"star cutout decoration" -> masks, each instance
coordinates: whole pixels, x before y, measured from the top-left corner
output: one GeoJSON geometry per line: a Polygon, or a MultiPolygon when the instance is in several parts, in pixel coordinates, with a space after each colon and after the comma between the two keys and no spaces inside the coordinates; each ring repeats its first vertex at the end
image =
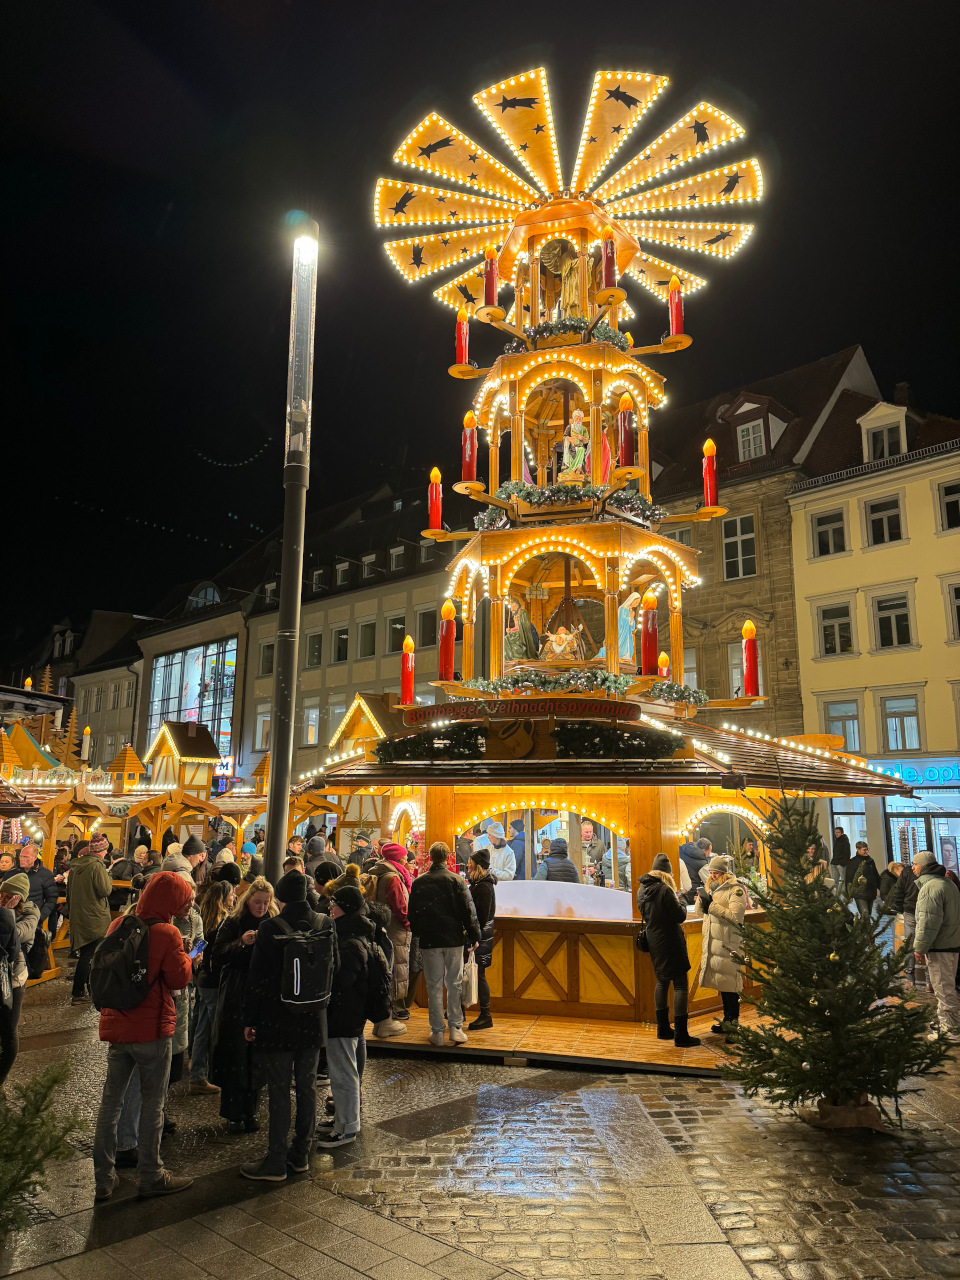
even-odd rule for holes
{"type": "Polygon", "coordinates": [[[535,134],[539,134],[545,131],[545,126],[541,124],[537,124],[533,130],[535,134]]]}
{"type": "Polygon", "coordinates": [[[619,124],[612,127],[611,132],[618,134],[623,130],[623,126],[619,124]]]}
{"type": "Polygon", "coordinates": [[[468,180],[471,181],[476,181],[478,176],[474,173],[470,173],[468,176],[468,180]]]}
{"type": "Polygon", "coordinates": [[[478,158],[478,153],[470,153],[467,158],[471,162],[475,162],[478,158]]]}
{"type": "Polygon", "coordinates": [[[445,246],[450,243],[449,237],[445,237],[441,236],[440,239],[441,244],[445,246]]]}
{"type": "Polygon", "coordinates": [[[524,143],[521,143],[519,149],[522,151],[526,151],[528,148],[528,144],[524,143]]]}
{"type": "Polygon", "coordinates": [[[675,162],[679,158],[677,154],[673,153],[667,156],[667,162],[675,162]]]}
{"type": "Polygon", "coordinates": [[[698,200],[698,193],[694,193],[688,197],[688,202],[694,202],[698,200]]]}
{"type": "Polygon", "coordinates": [[[448,212],[450,212],[450,217],[453,218],[457,216],[457,210],[453,209],[452,209],[448,212]]]}
{"type": "Polygon", "coordinates": [[[588,144],[593,144],[597,142],[597,138],[594,136],[590,136],[588,139],[588,144]]]}
{"type": "Polygon", "coordinates": [[[444,203],[447,201],[446,200],[445,196],[437,196],[436,199],[438,203],[444,203]]]}
{"type": "Polygon", "coordinates": [[[466,247],[465,247],[460,250],[461,256],[466,256],[468,255],[468,251],[466,247]]]}

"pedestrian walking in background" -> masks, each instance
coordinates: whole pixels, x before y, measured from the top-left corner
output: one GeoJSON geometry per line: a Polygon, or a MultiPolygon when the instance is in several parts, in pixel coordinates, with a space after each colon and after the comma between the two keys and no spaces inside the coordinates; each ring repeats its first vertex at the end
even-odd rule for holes
{"type": "Polygon", "coordinates": [[[534,877],[535,880],[576,883],[580,883],[580,876],[577,869],[568,857],[567,842],[561,836],[550,842],[548,852],[542,860],[534,877]]]}
{"type": "Polygon", "coordinates": [[[480,941],[480,930],[475,909],[465,883],[459,876],[449,871],[446,865],[450,850],[444,842],[435,842],[430,849],[431,868],[415,880],[410,893],[410,927],[419,940],[424,977],[427,988],[431,1044],[440,1047],[444,1044],[443,987],[447,989],[447,1019],[450,1045],[466,1043],[461,1002],[464,945],[473,950],[480,941]]]}
{"type": "Polygon", "coordinates": [[[70,948],[78,954],[72,989],[72,1003],[80,1004],[88,1002],[87,986],[91,959],[97,944],[106,934],[111,922],[109,901],[112,890],[112,878],[103,860],[107,852],[108,841],[103,834],[93,836],[81,857],[72,860],[67,881],[66,898],[70,927],[70,948]]]}
{"type": "Polygon", "coordinates": [[[727,860],[714,856],[700,874],[706,893],[705,898],[697,898],[697,915],[703,919],[702,934],[702,957],[698,985],[719,992],[723,1007],[722,1020],[710,1028],[714,1034],[729,1034],[738,1026],[740,995],[743,985],[742,970],[732,955],[740,946],[740,931],[746,911],[746,896],[744,888],[730,873],[727,860]]]}
{"type": "Polygon", "coordinates": [[[846,870],[851,858],[851,851],[849,839],[841,826],[835,826],[831,860],[831,866],[835,887],[838,893],[846,883],[846,870]]]}
{"type": "Polygon", "coordinates": [[[470,857],[467,868],[467,882],[480,930],[480,941],[476,950],[476,961],[478,969],[478,993],[479,1015],[469,1026],[469,1030],[476,1031],[492,1027],[489,984],[486,978],[486,970],[491,966],[495,923],[496,901],[496,883],[489,869],[489,850],[481,849],[470,857]]]}
{"type": "Polygon", "coordinates": [[[845,875],[848,895],[853,898],[861,915],[871,916],[872,906],[879,893],[879,874],[875,863],[865,842],[857,841],[854,855],[847,865],[845,875]]]}
{"type": "Polygon", "coordinates": [[[696,1047],[702,1042],[688,1033],[688,994],[690,965],[683,925],[687,916],[686,906],[672,877],[672,866],[667,856],[661,853],[654,858],[652,870],[641,877],[636,897],[638,908],[645,926],[644,937],[656,979],[655,1000],[658,1039],[673,1040],[677,1047],[696,1047]],[[673,984],[674,1028],[670,1027],[669,988],[673,984]]]}
{"type": "Polygon", "coordinates": [[[38,922],[31,948],[25,955],[29,976],[36,979],[46,970],[50,944],[56,932],[58,919],[58,899],[60,888],[52,872],[41,863],[38,846],[29,842],[19,851],[19,869],[29,880],[29,900],[38,910],[38,922]]]}
{"type": "MultiPolygon", "coordinates": [[[[907,958],[904,974],[905,979],[912,985],[915,981],[915,954],[913,945],[916,929],[915,911],[920,885],[911,865],[904,864],[892,893],[889,898],[889,908],[892,913],[902,915],[903,927],[903,945],[907,950],[907,958]]],[[[918,853],[927,853],[925,849],[918,853]]]]}
{"type": "Polygon", "coordinates": [[[919,885],[916,907],[916,930],[914,945],[915,957],[921,961],[925,958],[928,978],[937,1002],[937,1016],[940,1029],[955,1040],[960,1039],[960,1001],[956,988],[957,967],[960,950],[960,890],[946,876],[945,868],[937,862],[932,851],[922,850],[914,854],[912,868],[919,885]]]}

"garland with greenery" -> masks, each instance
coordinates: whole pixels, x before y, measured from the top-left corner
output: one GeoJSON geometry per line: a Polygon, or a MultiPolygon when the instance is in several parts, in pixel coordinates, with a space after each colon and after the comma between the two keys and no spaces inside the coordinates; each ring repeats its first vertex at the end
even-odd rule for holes
{"type": "Polygon", "coordinates": [[[618,490],[611,495],[606,504],[608,509],[614,509],[624,515],[635,517],[649,523],[662,520],[667,514],[665,509],[647,498],[642,494],[636,491],[628,489],[618,490]]]}
{"type": "Polygon", "coordinates": [[[410,761],[427,761],[447,759],[477,759],[482,756],[487,730],[484,726],[473,724],[459,724],[440,729],[426,731],[399,738],[381,740],[376,744],[375,751],[380,764],[410,761]]]}
{"type": "Polygon", "coordinates": [[[698,706],[706,705],[709,700],[709,694],[704,690],[675,682],[671,681],[663,681],[649,687],[646,695],[652,698],[680,703],[685,702],[698,706]]]}
{"type": "Polygon", "coordinates": [[[494,680],[478,678],[464,682],[463,687],[494,694],[515,692],[556,693],[589,693],[601,691],[622,697],[633,681],[633,677],[622,675],[614,675],[605,671],[587,668],[573,668],[564,672],[539,671],[527,668],[519,668],[502,677],[494,680]]]}
{"type": "Polygon", "coordinates": [[[677,748],[677,739],[672,735],[662,732],[644,729],[627,731],[602,723],[585,720],[583,721],[560,721],[550,735],[556,740],[558,758],[610,758],[654,760],[672,757],[677,748]]]}
{"type": "MultiPolygon", "coordinates": [[[[596,486],[589,482],[541,486],[523,481],[509,481],[500,485],[493,496],[504,500],[514,497],[535,508],[551,506],[573,505],[602,498],[607,490],[602,486],[596,486]]],[[[606,505],[622,514],[650,522],[661,520],[666,513],[664,509],[641,494],[631,490],[619,490],[610,496],[606,505]]],[[[475,529],[482,530],[498,527],[506,518],[502,508],[491,506],[474,518],[475,529]]]]}
{"type": "MultiPolygon", "coordinates": [[[[562,319],[558,321],[543,321],[533,327],[525,326],[523,332],[529,340],[535,343],[540,339],[569,334],[582,334],[591,323],[586,317],[576,316],[562,319]]],[[[626,336],[610,326],[602,320],[594,327],[590,338],[590,342],[605,342],[624,352],[630,350],[630,343],[626,336]]],[[[517,338],[504,346],[504,354],[520,354],[526,352],[528,348],[525,342],[517,338]]]]}

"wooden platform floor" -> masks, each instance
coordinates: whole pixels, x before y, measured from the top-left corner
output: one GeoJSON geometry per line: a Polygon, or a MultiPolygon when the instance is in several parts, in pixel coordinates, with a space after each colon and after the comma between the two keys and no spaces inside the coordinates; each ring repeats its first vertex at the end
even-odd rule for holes
{"type": "MultiPolygon", "coordinates": [[[[387,1051],[400,1055],[483,1057],[500,1062],[520,1058],[532,1062],[603,1067],[607,1069],[655,1071],[706,1076],[715,1075],[724,1058],[724,1041],[709,1031],[718,1014],[705,1014],[691,1019],[689,1033],[702,1039],[700,1047],[684,1049],[675,1047],[672,1042],[657,1040],[655,1024],[494,1013],[494,1027],[469,1034],[467,1045],[435,1047],[429,1043],[429,1027],[426,1010],[412,1007],[405,1036],[377,1040],[368,1031],[367,1046],[374,1053],[387,1051]]],[[[750,1022],[756,1015],[752,1007],[743,1007],[743,1019],[750,1022]]],[[[473,1009],[470,1020],[478,1015],[473,1009]]]]}

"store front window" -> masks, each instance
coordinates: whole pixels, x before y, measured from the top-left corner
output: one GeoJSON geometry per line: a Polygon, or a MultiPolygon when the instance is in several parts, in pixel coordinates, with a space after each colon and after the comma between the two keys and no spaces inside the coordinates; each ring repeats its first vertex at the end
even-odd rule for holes
{"type": "Polygon", "coordinates": [[[917,788],[912,798],[890,797],[885,802],[886,819],[891,853],[894,859],[905,862],[910,860],[919,849],[930,849],[946,868],[960,874],[958,859],[958,845],[960,841],[960,787],[955,783],[953,788],[917,788]]]}
{"type": "Polygon", "coordinates": [[[867,829],[865,799],[855,797],[843,797],[831,801],[831,828],[829,838],[829,843],[832,850],[833,834],[836,827],[841,827],[848,838],[852,853],[858,841],[867,841],[867,829]]]}
{"type": "Polygon", "coordinates": [[[154,659],[148,716],[148,743],[152,741],[164,720],[205,724],[209,729],[223,757],[231,754],[231,724],[233,708],[237,650],[237,637],[232,637],[181,651],[161,655],[154,659]]]}

